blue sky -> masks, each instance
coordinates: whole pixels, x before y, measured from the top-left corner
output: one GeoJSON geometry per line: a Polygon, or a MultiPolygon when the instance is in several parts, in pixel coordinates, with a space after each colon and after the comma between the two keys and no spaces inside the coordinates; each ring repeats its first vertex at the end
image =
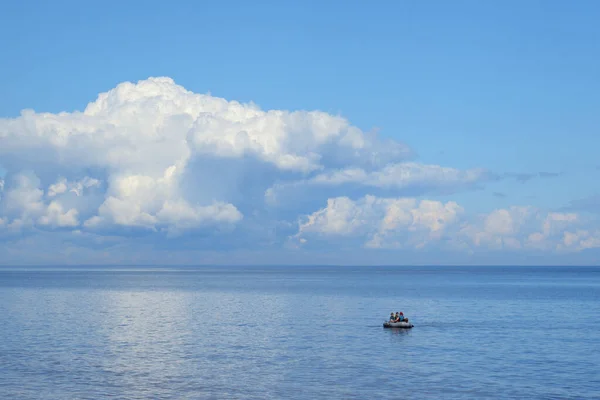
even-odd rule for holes
{"type": "MultiPolygon", "coordinates": [[[[465,171],[481,167],[497,177],[454,190],[376,191],[367,183],[344,185],[333,191],[311,191],[305,204],[321,205],[313,210],[286,207],[285,214],[262,205],[235,203],[231,190],[219,191],[219,200],[243,210],[245,222],[253,212],[289,228],[260,254],[283,251],[285,239],[298,233],[299,220],[327,206],[327,198],[346,196],[356,203],[370,193],[382,198],[413,197],[443,202],[454,201],[468,212],[462,222],[480,226],[472,219],[514,206],[535,206],[540,227],[527,231],[527,235],[541,231],[549,212],[565,212],[569,204],[593,203],[576,216],[582,225],[564,228],[547,248],[554,249],[567,232],[587,231],[585,253],[594,250],[598,228],[594,204],[599,191],[600,105],[600,25],[600,5],[592,0],[569,3],[556,1],[502,2],[379,2],[376,6],[361,2],[224,2],[213,4],[184,1],[172,3],[154,1],[84,4],[73,1],[39,2],[25,1],[4,5],[0,18],[0,49],[5,61],[0,66],[0,118],[18,118],[23,109],[52,113],[82,111],[101,94],[126,81],[135,83],[153,77],[167,77],[191,92],[244,103],[253,102],[263,110],[317,110],[346,119],[352,126],[410,146],[414,162],[465,171]]],[[[1,129],[20,139],[20,152],[0,153],[0,167],[4,172],[4,226],[26,219],[24,211],[6,203],[17,198],[7,193],[19,187],[11,178],[25,171],[37,145],[8,124],[1,129]]],[[[94,177],[85,174],[92,166],[79,167],[79,176],[59,158],[50,165],[29,166],[40,180],[38,188],[44,192],[34,219],[42,218],[50,202],[48,187],[73,171],[72,182],[81,182],[85,176],[101,181],[99,198],[110,198],[112,176],[105,171],[94,177]]],[[[6,247],[27,249],[24,239],[63,243],[70,229],[60,228],[6,233],[3,238],[6,247]]],[[[133,240],[120,227],[93,233],[95,241],[108,236],[125,238],[130,252],[150,244],[133,240]]],[[[352,237],[364,245],[374,234],[372,228],[352,237]]],[[[236,185],[239,198],[260,186],[236,185]]],[[[75,208],[80,217],[72,228],[84,232],[81,208],[75,208]]],[[[259,168],[255,175],[280,173],[281,163],[275,170],[259,168]]],[[[240,165],[227,178],[241,181],[240,165]]],[[[319,236],[325,247],[341,245],[319,236]]],[[[447,229],[443,237],[457,237],[457,230],[447,229]]],[[[506,243],[493,251],[507,254],[506,243]]],[[[189,173],[214,188],[214,182],[189,173]]],[[[233,231],[254,231],[248,225],[233,231]]],[[[204,238],[215,234],[202,228],[204,238]]],[[[185,239],[195,243],[197,232],[185,239]]],[[[0,129],[0,148],[6,138],[0,129]]],[[[476,253],[484,249],[469,244],[476,253]]],[[[330,173],[341,167],[332,163],[330,173]]],[[[344,164],[344,168],[356,167],[360,164],[344,164]]],[[[142,103],[138,112],[148,111],[142,103]]],[[[390,156],[388,162],[400,161],[390,156]]]]}

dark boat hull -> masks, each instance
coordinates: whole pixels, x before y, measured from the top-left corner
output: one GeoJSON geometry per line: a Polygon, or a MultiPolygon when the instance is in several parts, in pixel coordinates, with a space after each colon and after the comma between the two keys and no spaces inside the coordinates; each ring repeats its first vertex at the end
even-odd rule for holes
{"type": "Polygon", "coordinates": [[[413,327],[414,327],[414,325],[408,322],[387,322],[387,321],[383,323],[383,327],[386,328],[398,328],[409,329],[413,327]]]}

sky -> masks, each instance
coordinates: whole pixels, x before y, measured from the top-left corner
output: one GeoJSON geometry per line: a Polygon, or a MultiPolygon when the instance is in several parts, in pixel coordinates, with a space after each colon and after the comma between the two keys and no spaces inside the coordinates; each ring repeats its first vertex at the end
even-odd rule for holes
{"type": "Polygon", "coordinates": [[[386,1],[371,4],[357,1],[243,2],[143,1],[85,3],[59,0],[54,2],[23,1],[0,6],[0,225],[0,264],[320,264],[596,264],[600,263],[600,78],[600,3],[593,1],[564,2],[386,1]]]}

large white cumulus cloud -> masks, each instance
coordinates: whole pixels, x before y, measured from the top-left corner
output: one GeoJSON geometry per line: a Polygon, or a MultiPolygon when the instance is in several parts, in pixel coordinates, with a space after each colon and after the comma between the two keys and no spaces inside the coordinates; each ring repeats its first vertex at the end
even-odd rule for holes
{"type": "Polygon", "coordinates": [[[75,227],[79,229],[102,230],[129,227],[178,233],[194,228],[238,224],[244,220],[245,215],[259,210],[276,190],[279,194],[306,182],[313,182],[323,186],[334,186],[351,175],[353,183],[367,187],[373,185],[373,177],[385,186],[402,188],[422,181],[431,184],[449,185],[441,177],[449,171],[453,177],[450,186],[477,182],[481,174],[405,162],[412,152],[404,144],[363,132],[341,117],[321,112],[262,110],[254,104],[244,104],[188,91],[168,78],[151,78],[136,84],[126,82],[99,96],[81,112],[50,114],[25,110],[19,118],[0,120],[0,163],[8,172],[3,205],[3,221],[14,228],[21,226],[75,227]]]}

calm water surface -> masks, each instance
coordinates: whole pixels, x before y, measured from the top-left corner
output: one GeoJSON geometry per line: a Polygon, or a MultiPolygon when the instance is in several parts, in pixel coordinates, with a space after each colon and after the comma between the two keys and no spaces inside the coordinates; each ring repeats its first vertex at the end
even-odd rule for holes
{"type": "Polygon", "coordinates": [[[540,398],[600,398],[600,268],[401,267],[300,267],[54,268],[0,268],[0,399],[95,399],[108,397],[123,399],[242,399],[404,398],[540,398]],[[411,330],[383,329],[382,324],[391,311],[403,311],[416,326],[411,330]]]}

